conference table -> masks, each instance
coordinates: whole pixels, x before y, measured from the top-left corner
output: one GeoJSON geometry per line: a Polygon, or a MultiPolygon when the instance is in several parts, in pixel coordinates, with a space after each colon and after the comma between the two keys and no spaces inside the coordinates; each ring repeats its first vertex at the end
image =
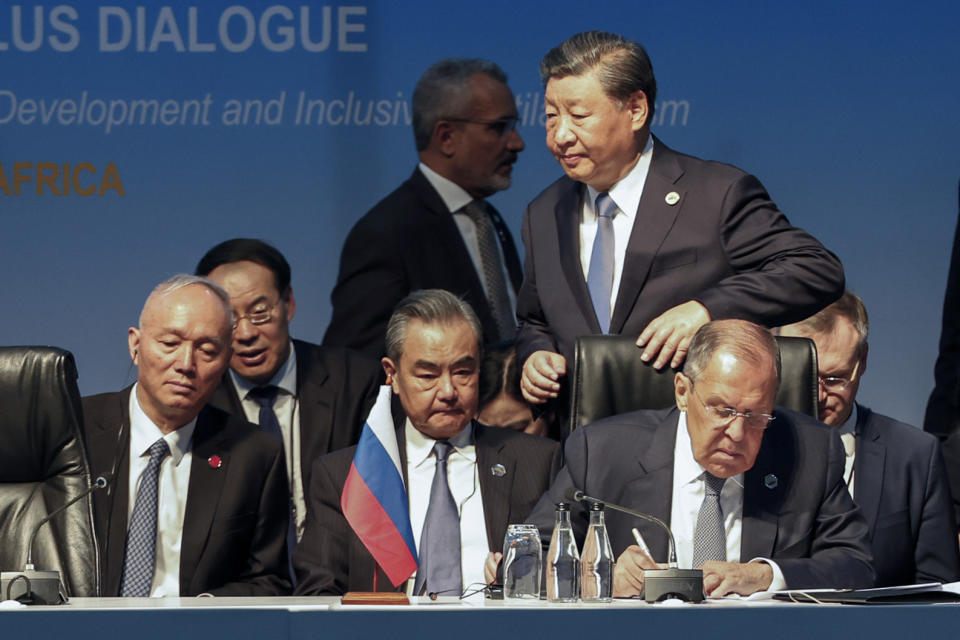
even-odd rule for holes
{"type": "Polygon", "coordinates": [[[801,639],[904,638],[919,635],[941,639],[956,637],[960,631],[960,604],[888,605],[811,604],[774,602],[714,601],[704,604],[649,604],[639,601],[617,601],[607,604],[556,604],[541,602],[518,604],[479,600],[464,602],[452,598],[418,599],[406,606],[341,605],[339,597],[277,598],[170,598],[164,599],[76,598],[64,605],[7,609],[0,605],[0,634],[5,638],[131,639],[136,640],[164,639],[241,640],[249,638],[291,639],[330,638],[377,638],[392,639],[441,637],[456,640],[503,638],[593,640],[601,638],[700,638],[714,640],[770,637],[779,640],[801,639]]]}

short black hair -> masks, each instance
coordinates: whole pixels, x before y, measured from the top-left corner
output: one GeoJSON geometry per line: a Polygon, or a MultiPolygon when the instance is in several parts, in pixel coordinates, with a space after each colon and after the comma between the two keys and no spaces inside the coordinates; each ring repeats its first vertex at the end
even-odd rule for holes
{"type": "Polygon", "coordinates": [[[200,260],[195,270],[196,275],[207,276],[215,269],[221,265],[244,261],[248,261],[261,265],[272,272],[277,290],[283,297],[290,287],[291,277],[291,269],[286,259],[275,247],[259,239],[243,238],[235,238],[223,242],[210,249],[200,260]]]}

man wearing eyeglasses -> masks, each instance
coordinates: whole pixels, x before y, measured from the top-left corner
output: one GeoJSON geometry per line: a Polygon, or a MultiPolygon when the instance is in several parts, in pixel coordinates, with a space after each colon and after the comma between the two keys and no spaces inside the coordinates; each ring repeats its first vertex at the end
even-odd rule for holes
{"type": "Polygon", "coordinates": [[[258,239],[236,238],[219,244],[208,251],[197,265],[196,273],[208,277],[227,291],[234,311],[233,352],[228,371],[211,399],[211,405],[243,417],[283,440],[292,506],[291,528],[288,543],[291,553],[303,531],[309,478],[313,461],[321,455],[356,444],[366,416],[375,399],[383,374],[377,360],[343,349],[322,347],[290,337],[289,325],[296,310],[289,263],[276,248],[258,239]]]}
{"type": "MultiPolygon", "coordinates": [[[[703,568],[705,594],[712,597],[779,589],[870,587],[874,581],[866,525],[843,483],[843,448],[837,433],[805,415],[773,407],[779,376],[779,351],[769,331],[745,320],[723,320],[707,323],[695,334],[682,371],[675,374],[676,408],[659,411],[638,411],[608,418],[573,432],[565,447],[565,465],[548,493],[541,498],[530,519],[547,539],[553,526],[553,507],[573,486],[592,496],[652,515],[668,523],[675,537],[679,568],[703,568]]],[[[614,554],[618,556],[614,573],[614,596],[639,596],[643,590],[645,570],[664,567],[654,560],[667,560],[668,538],[660,527],[617,512],[609,512],[606,521],[614,554]],[[635,544],[634,526],[642,533],[651,553],[635,544]]],[[[576,537],[582,541],[589,523],[585,508],[577,503],[570,511],[576,537]]]]}
{"type": "Polygon", "coordinates": [[[849,290],[840,299],[812,317],[780,329],[780,335],[811,338],[814,342],[818,353],[820,420],[839,430],[846,452],[844,475],[849,490],[870,525],[872,548],[878,586],[931,582],[954,582],[960,577],[960,561],[950,489],[938,442],[935,437],[909,425],[879,414],[856,402],[860,381],[867,367],[869,321],[863,301],[849,290]]]}
{"type": "Polygon", "coordinates": [[[348,235],[342,250],[338,280],[332,294],[333,315],[323,344],[350,347],[376,357],[384,356],[384,333],[391,313],[399,301],[416,289],[443,288],[463,297],[476,311],[483,326],[483,344],[512,339],[516,332],[516,294],[522,278],[522,267],[511,235],[497,211],[485,199],[511,185],[512,166],[525,145],[517,129],[517,109],[504,72],[495,63],[477,59],[446,59],[434,64],[422,74],[413,93],[412,116],[415,141],[420,161],[412,176],[359,220],[348,235]]]}

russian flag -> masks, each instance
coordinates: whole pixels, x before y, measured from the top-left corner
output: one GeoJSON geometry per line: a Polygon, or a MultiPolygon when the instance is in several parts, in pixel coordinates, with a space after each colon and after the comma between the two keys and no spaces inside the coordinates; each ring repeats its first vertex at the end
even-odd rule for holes
{"type": "Polygon", "coordinates": [[[397,439],[391,412],[392,386],[383,385],[364,425],[356,451],[341,497],[341,508],[349,524],[396,588],[419,568],[409,517],[408,502],[401,468],[397,439]]]}

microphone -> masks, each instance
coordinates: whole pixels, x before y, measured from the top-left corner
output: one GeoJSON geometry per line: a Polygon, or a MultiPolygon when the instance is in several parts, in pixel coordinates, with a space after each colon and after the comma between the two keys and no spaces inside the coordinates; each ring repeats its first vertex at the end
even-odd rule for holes
{"type": "Polygon", "coordinates": [[[659,518],[588,495],[575,487],[569,487],[565,493],[565,497],[574,502],[600,503],[613,510],[657,524],[666,532],[669,541],[668,562],[668,569],[660,570],[644,570],[644,599],[648,602],[657,602],[669,598],[676,598],[691,602],[700,602],[704,601],[702,569],[679,569],[677,565],[675,539],[669,526],[659,518]]]}
{"type": "Polygon", "coordinates": [[[59,570],[35,570],[33,562],[33,548],[36,537],[42,527],[54,517],[95,491],[109,486],[108,478],[112,478],[113,473],[107,473],[96,478],[88,488],[63,505],[51,512],[35,526],[29,539],[25,569],[21,572],[4,572],[0,584],[0,596],[6,600],[14,599],[26,604],[61,604],[67,601],[59,570]],[[14,587],[19,581],[24,583],[24,587],[14,594],[14,587]]]}

